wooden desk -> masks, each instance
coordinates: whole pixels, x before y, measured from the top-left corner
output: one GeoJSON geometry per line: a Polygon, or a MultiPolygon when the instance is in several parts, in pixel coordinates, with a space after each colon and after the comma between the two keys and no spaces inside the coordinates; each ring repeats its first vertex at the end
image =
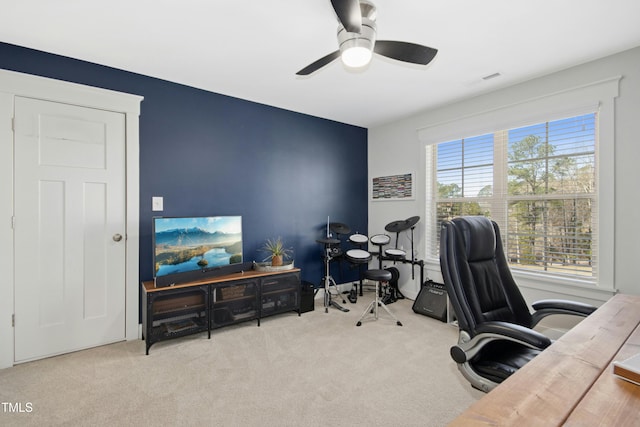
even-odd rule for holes
{"type": "Polygon", "coordinates": [[[640,387],[613,376],[611,361],[624,359],[640,352],[640,296],[618,294],[564,335],[529,363],[469,408],[452,422],[449,426],[593,426],[637,426],[640,421],[640,387]]]}

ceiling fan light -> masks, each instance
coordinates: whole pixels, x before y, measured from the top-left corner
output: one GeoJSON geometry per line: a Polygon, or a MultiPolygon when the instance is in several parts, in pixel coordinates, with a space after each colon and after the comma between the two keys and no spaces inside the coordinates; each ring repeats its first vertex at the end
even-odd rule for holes
{"type": "Polygon", "coordinates": [[[345,66],[352,68],[359,68],[367,65],[370,61],[372,57],[372,53],[371,50],[365,47],[357,46],[353,46],[343,50],[341,54],[341,58],[345,66]]]}
{"type": "Polygon", "coordinates": [[[349,68],[360,68],[366,66],[371,60],[376,38],[376,25],[374,20],[370,19],[370,15],[375,16],[375,8],[368,11],[362,18],[362,25],[360,33],[353,33],[346,31],[342,25],[339,25],[337,35],[340,48],[342,63],[349,68]]]}

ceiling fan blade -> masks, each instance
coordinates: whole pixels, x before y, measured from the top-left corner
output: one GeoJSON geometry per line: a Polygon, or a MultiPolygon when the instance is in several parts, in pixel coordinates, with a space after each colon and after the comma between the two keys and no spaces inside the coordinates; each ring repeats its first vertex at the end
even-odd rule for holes
{"type": "Polygon", "coordinates": [[[383,56],[400,61],[422,65],[426,65],[434,58],[438,51],[437,49],[432,48],[425,46],[407,42],[381,40],[375,41],[374,52],[383,56]]]}
{"type": "Polygon", "coordinates": [[[296,75],[308,75],[318,70],[331,62],[336,59],[340,57],[340,51],[338,50],[331,53],[316,61],[304,68],[297,72],[296,75]]]}
{"type": "Polygon", "coordinates": [[[348,32],[357,33],[361,33],[362,19],[359,0],[331,0],[333,8],[341,23],[348,32]]]}

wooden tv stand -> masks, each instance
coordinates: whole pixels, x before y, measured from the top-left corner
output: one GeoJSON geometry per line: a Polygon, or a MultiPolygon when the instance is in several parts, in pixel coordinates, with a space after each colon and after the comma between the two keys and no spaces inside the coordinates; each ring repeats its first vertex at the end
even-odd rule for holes
{"type": "Polygon", "coordinates": [[[143,338],[146,343],[146,355],[153,343],[197,333],[206,332],[211,338],[211,330],[244,321],[253,320],[260,326],[260,318],[289,311],[297,311],[300,316],[300,269],[292,269],[287,271],[270,272],[248,271],[183,283],[168,287],[156,288],[153,281],[146,281],[141,284],[143,297],[143,338]]]}

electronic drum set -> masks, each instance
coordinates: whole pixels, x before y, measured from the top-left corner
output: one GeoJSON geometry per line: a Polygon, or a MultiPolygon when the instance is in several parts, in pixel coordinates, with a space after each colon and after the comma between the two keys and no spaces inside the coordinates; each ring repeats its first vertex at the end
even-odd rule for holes
{"type": "MultiPolygon", "coordinates": [[[[330,306],[345,312],[350,311],[332,300],[334,296],[340,296],[344,305],[346,301],[338,289],[335,281],[330,274],[330,263],[335,260],[340,260],[344,259],[359,269],[359,281],[349,293],[349,299],[352,303],[356,302],[358,292],[357,288],[359,283],[359,296],[363,295],[363,281],[364,271],[374,256],[378,258],[378,269],[383,271],[383,262],[388,261],[412,265],[412,279],[415,278],[414,266],[420,266],[420,283],[423,283],[424,275],[424,261],[415,259],[413,232],[419,220],[419,216],[414,216],[404,220],[393,221],[385,226],[385,230],[390,233],[395,233],[395,247],[386,248],[391,242],[391,237],[387,234],[377,234],[370,237],[359,233],[351,234],[351,229],[346,224],[335,222],[328,223],[327,232],[327,237],[316,241],[324,246],[323,258],[324,264],[324,276],[321,283],[324,288],[324,301],[325,313],[330,306]],[[406,251],[398,246],[400,233],[406,231],[410,229],[411,255],[407,257],[406,251]],[[343,252],[342,247],[342,241],[341,236],[347,236],[352,248],[343,252]],[[368,251],[368,243],[376,247],[375,251],[368,251]],[[330,291],[333,286],[334,292],[330,291]]],[[[391,274],[386,295],[382,301],[388,304],[404,297],[398,289],[399,271],[394,267],[386,268],[391,274]]]]}

